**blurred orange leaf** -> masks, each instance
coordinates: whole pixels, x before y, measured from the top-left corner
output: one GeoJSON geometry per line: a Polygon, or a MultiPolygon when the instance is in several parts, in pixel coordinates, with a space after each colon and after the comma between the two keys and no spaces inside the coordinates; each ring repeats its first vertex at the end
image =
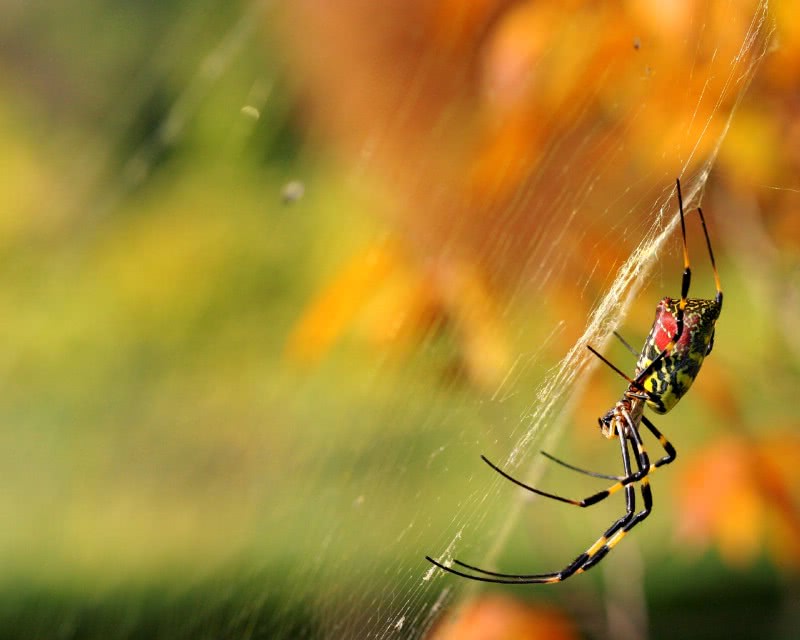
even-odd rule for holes
{"type": "Polygon", "coordinates": [[[471,602],[445,621],[431,636],[431,640],[576,640],[580,637],[575,627],[563,614],[552,608],[524,604],[508,598],[496,596],[487,596],[471,602]]]}
{"type": "Polygon", "coordinates": [[[740,435],[728,436],[716,440],[682,467],[677,487],[680,522],[676,533],[679,540],[697,548],[705,548],[715,543],[726,563],[739,567],[751,564],[763,546],[767,546],[779,565],[791,564],[796,567],[800,559],[800,512],[798,508],[797,475],[800,464],[800,438],[793,432],[783,432],[755,441],[740,435]]]}

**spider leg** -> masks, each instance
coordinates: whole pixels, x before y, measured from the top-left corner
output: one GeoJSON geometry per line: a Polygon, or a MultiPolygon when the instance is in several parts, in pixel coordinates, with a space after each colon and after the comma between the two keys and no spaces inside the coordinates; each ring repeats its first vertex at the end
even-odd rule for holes
{"type": "Polygon", "coordinates": [[[579,500],[564,497],[537,489],[515,478],[506,472],[482,455],[484,462],[501,475],[517,485],[535,494],[552,499],[584,508],[598,503],[631,484],[640,480],[642,476],[637,472],[625,477],[615,483],[606,489],[579,500]]]}
{"type": "MultiPolygon", "coordinates": [[[[626,502],[626,513],[613,523],[596,542],[561,571],[539,574],[509,574],[490,571],[456,560],[452,562],[475,573],[469,573],[448,567],[426,555],[427,560],[447,572],[463,577],[478,581],[503,584],[528,584],[561,582],[576,573],[583,572],[595,564],[610,551],[611,540],[618,536],[618,532],[629,527],[635,517],[635,488],[628,484],[625,488],[626,502]]],[[[624,472],[630,478],[632,474],[627,438],[621,436],[620,441],[624,472]]],[[[646,457],[642,448],[637,445],[637,466],[642,469],[642,453],[646,457]]]]}
{"type": "Polygon", "coordinates": [[[626,348],[635,358],[638,358],[639,354],[617,331],[614,331],[613,334],[626,348]]]}
{"type": "MultiPolygon", "coordinates": [[[[629,485],[642,479],[643,475],[650,472],[651,465],[642,445],[637,450],[637,458],[642,464],[642,468],[635,473],[631,472],[629,464],[625,468],[626,476],[621,478],[617,482],[606,489],[595,493],[583,499],[578,500],[564,497],[537,489],[518,480],[490,461],[484,455],[480,456],[487,464],[504,477],[521,487],[536,494],[565,503],[584,508],[595,504],[605,499],[629,485]]],[[[626,411],[624,417],[627,423],[625,427],[620,429],[618,436],[622,440],[626,440],[634,434],[637,441],[641,443],[641,438],[638,432],[638,424],[634,424],[630,415],[626,411]]]]}
{"type": "Polygon", "coordinates": [[[440,569],[448,573],[476,581],[500,584],[528,584],[550,582],[555,582],[555,580],[538,579],[538,576],[516,575],[509,574],[507,578],[498,577],[494,578],[487,575],[475,575],[449,567],[429,556],[425,556],[425,559],[440,569]]]}
{"type": "Polygon", "coordinates": [[[700,218],[704,233],[711,263],[715,280],[716,290],[716,302],[721,307],[723,298],[723,294],[719,277],[716,266],[712,248],[705,221],[701,208],[698,206],[698,213],[700,218]]]}
{"type": "MultiPolygon", "coordinates": [[[[640,459],[637,451],[637,462],[641,459],[644,466],[640,465],[638,471],[631,476],[639,475],[642,481],[651,474],[658,468],[674,461],[677,456],[677,451],[669,441],[646,416],[642,415],[641,420],[649,431],[655,436],[666,453],[654,463],[650,463],[643,444],[640,445],[644,456],[640,459]]],[[[632,476],[626,477],[618,477],[591,472],[574,466],[560,460],[549,454],[541,452],[547,457],[556,462],[574,470],[588,475],[610,479],[617,479],[624,484],[632,476]]],[[[641,437],[637,430],[633,430],[636,434],[636,441],[641,442],[641,437]]]]}
{"type": "Polygon", "coordinates": [[[641,436],[638,431],[632,430],[632,437],[635,447],[638,473],[642,474],[640,485],[644,505],[642,510],[634,515],[630,514],[630,518],[620,518],[589,551],[595,550],[575,572],[580,573],[585,572],[597,564],[624,538],[627,533],[648,516],[652,510],[652,493],[649,481],[649,475],[656,466],[649,464],[648,457],[641,436]]]}
{"type": "Polygon", "coordinates": [[[658,440],[661,446],[662,446],[667,454],[652,464],[652,468],[650,472],[663,465],[671,463],[677,457],[677,453],[674,447],[646,416],[642,416],[642,421],[646,427],[658,440]]]}
{"type": "MultiPolygon", "coordinates": [[[[643,387],[643,381],[650,377],[657,368],[661,366],[662,361],[671,354],[684,333],[685,314],[691,282],[691,269],[686,236],[685,218],[680,180],[676,178],[676,188],[679,206],[684,264],[681,288],[681,295],[675,317],[676,329],[670,340],[653,360],[633,379],[628,376],[589,345],[587,347],[610,367],[630,383],[632,387],[638,390],[658,405],[659,397],[643,387]]],[[[721,285],[707,228],[702,209],[698,207],[698,212],[704,233],[715,280],[716,290],[715,303],[721,308],[723,297],[721,285]]],[[[709,355],[713,347],[714,334],[712,333],[705,355],[709,355]]],[[[633,351],[629,344],[615,331],[614,333],[629,350],[633,351]]]]}
{"type": "Polygon", "coordinates": [[[577,572],[587,571],[595,565],[624,538],[627,533],[648,516],[653,508],[653,494],[650,488],[650,475],[658,468],[675,460],[677,453],[672,445],[650,420],[642,415],[642,421],[647,428],[657,439],[667,454],[650,465],[648,458],[641,436],[637,430],[631,430],[632,438],[636,448],[636,464],[638,471],[642,476],[639,486],[642,492],[643,509],[610,536],[606,536],[607,540],[604,545],[595,552],[577,572]]]}
{"type": "Polygon", "coordinates": [[[624,476],[613,475],[590,471],[573,465],[562,460],[544,451],[540,451],[541,454],[550,460],[569,469],[589,476],[611,480],[615,480],[619,481],[624,479],[624,476]]]}
{"type": "MultiPolygon", "coordinates": [[[[590,345],[587,344],[587,349],[628,382],[631,387],[637,389],[637,392],[630,392],[633,396],[651,400],[657,403],[658,399],[657,394],[646,389],[642,383],[643,375],[642,373],[635,379],[631,378],[615,365],[606,358],[590,345]]],[[[665,355],[663,352],[656,358],[656,362],[665,355]]],[[[651,370],[649,366],[644,372],[651,370]]]]}
{"type": "MultiPolygon", "coordinates": [[[[640,388],[643,380],[647,379],[672,351],[683,334],[685,310],[687,303],[691,280],[691,271],[686,234],[683,204],[679,178],[675,180],[679,205],[679,212],[681,225],[684,266],[681,288],[681,296],[675,318],[676,322],[676,330],[671,339],[657,356],[639,374],[635,379],[636,386],[640,388]]],[[[712,263],[714,269],[718,290],[717,297],[721,304],[721,292],[712,253],[711,254],[712,263]]],[[[710,243],[702,213],[698,208],[708,244],[710,251],[710,243]]]]}
{"type": "MultiPolygon", "coordinates": [[[[626,476],[618,478],[617,482],[604,490],[595,493],[583,499],[573,499],[543,491],[529,485],[515,478],[490,461],[485,455],[480,455],[484,462],[505,478],[521,487],[538,495],[583,508],[594,505],[633,483],[638,482],[657,468],[674,460],[677,453],[671,444],[649,420],[642,415],[641,419],[666,451],[666,455],[656,462],[651,464],[638,430],[639,425],[634,423],[630,415],[625,411],[626,427],[618,434],[621,440],[633,439],[636,444],[636,453],[638,468],[637,472],[632,472],[626,466],[626,476]]],[[[571,468],[589,475],[597,475],[593,472],[589,472],[560,461],[545,453],[550,458],[571,468]]]]}

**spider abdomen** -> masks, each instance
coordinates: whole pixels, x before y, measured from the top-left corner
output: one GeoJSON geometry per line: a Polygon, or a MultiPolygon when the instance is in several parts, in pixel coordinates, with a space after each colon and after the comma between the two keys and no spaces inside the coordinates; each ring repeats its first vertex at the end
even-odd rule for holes
{"type": "MultiPolygon", "coordinates": [[[[648,406],[657,413],[667,413],[691,387],[712,344],[715,324],[722,306],[716,300],[687,299],[684,314],[683,328],[672,349],[641,383],[652,395],[647,401],[648,406]]],[[[669,344],[678,330],[677,319],[680,300],[665,297],[658,304],[654,322],[637,363],[637,374],[646,369],[669,344]]]]}

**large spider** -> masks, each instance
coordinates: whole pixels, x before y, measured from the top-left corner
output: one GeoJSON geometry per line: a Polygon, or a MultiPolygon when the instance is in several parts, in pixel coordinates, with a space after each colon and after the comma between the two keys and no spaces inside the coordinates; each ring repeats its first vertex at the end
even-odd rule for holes
{"type": "MultiPolygon", "coordinates": [[[[584,572],[599,563],[626,534],[650,514],[653,500],[648,477],[658,468],[673,461],[676,456],[675,448],[644,414],[645,405],[658,414],[668,413],[688,390],[695,379],[705,358],[713,349],[715,324],[721,312],[723,295],[710,241],[702,210],[698,208],[715,280],[716,294],[714,299],[688,298],[691,276],[680,182],[676,180],[683,246],[684,266],[680,299],[665,297],[658,304],[652,328],[638,357],[634,378],[629,377],[590,346],[586,347],[628,382],[628,387],[614,407],[598,419],[602,435],[609,439],[619,437],[624,475],[612,476],[584,470],[544,453],[550,459],[573,470],[589,475],[617,481],[606,489],[581,500],[570,499],[534,488],[514,478],[482,455],[484,462],[510,481],[527,490],[542,496],[581,507],[593,506],[622,489],[625,493],[626,511],[590,547],[560,571],[538,574],[510,574],[493,572],[456,560],[451,563],[469,571],[459,570],[426,556],[427,560],[446,572],[478,581],[507,584],[555,583],[584,572]],[[654,462],[650,461],[639,430],[642,423],[656,437],[666,454],[654,462]],[[637,513],[635,503],[635,485],[639,483],[644,507],[637,513]],[[631,459],[636,463],[636,471],[632,469],[631,459]]],[[[623,343],[636,355],[627,343],[620,337],[623,343]]]]}

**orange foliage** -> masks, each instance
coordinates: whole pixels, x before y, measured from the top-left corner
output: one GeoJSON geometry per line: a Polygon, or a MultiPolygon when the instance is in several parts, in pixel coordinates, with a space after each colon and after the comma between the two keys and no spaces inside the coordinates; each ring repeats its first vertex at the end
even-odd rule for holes
{"type": "Polygon", "coordinates": [[[577,640],[580,636],[572,623],[561,613],[551,608],[525,605],[509,598],[494,596],[475,600],[467,604],[455,615],[448,619],[430,635],[431,640],[577,640]]]}
{"type": "MultiPolygon", "coordinates": [[[[449,306],[460,299],[441,289],[417,288],[423,301],[401,300],[412,308],[435,306],[448,321],[456,316],[497,328],[503,323],[494,313],[532,283],[535,295],[556,296],[547,306],[563,307],[565,283],[573,302],[566,318],[581,322],[593,294],[575,303],[574,283],[598,292],[635,243],[642,202],[652,203],[655,189],[664,189],[681,170],[695,170],[714,149],[748,77],[739,52],[756,9],[755,1],[597,3],[578,0],[568,2],[415,0],[376,3],[369,0],[297,0],[286,5],[281,19],[294,82],[309,108],[310,122],[334,153],[384,187],[395,206],[384,212],[392,233],[423,281],[428,280],[429,262],[481,284],[486,309],[464,313],[449,306]],[[628,241],[609,233],[609,221],[633,230],[628,241]],[[599,209],[612,202],[615,210],[599,209]]],[[[770,110],[778,123],[744,106],[743,130],[734,129],[721,155],[723,170],[736,181],[737,189],[756,188],[739,178],[756,166],[788,183],[797,174],[800,144],[791,145],[794,107],[778,99],[770,110]],[[785,149],[779,163],[754,144],[756,140],[785,149]],[[779,172],[778,163],[795,171],[779,172]]],[[[498,342],[478,340],[462,344],[472,381],[494,381],[504,366],[498,342]]],[[[765,94],[794,83],[796,76],[770,70],[759,87],[765,94]]],[[[310,341],[298,351],[320,355],[346,328],[332,323],[324,341],[310,341]]],[[[344,295],[348,306],[355,291],[341,293],[350,265],[319,298],[326,307],[333,296],[344,295]]],[[[793,44],[766,65],[799,64],[793,44]]],[[[795,219],[776,214],[776,224],[800,235],[795,219]]],[[[420,339],[428,329],[427,314],[417,314],[422,324],[408,329],[420,339]]],[[[785,4],[778,6],[782,33],[792,29],[785,4]]],[[[461,338],[485,331],[460,329],[461,338]]]]}
{"type": "Polygon", "coordinates": [[[416,343],[420,333],[434,330],[446,323],[451,326],[462,346],[460,361],[456,363],[456,373],[467,375],[478,386],[489,386],[506,371],[511,358],[497,310],[493,308],[494,300],[474,268],[468,264],[444,263],[414,268],[396,244],[383,241],[354,256],[318,298],[308,307],[289,338],[287,350],[289,356],[299,362],[312,363],[330,348],[336,340],[352,326],[357,325],[360,335],[379,348],[402,353],[416,343]]]}
{"type": "Polygon", "coordinates": [[[781,432],[756,440],[738,435],[717,439],[706,450],[698,452],[682,465],[678,473],[678,511],[681,515],[677,533],[678,539],[696,548],[703,548],[715,544],[726,562],[735,566],[745,566],[751,564],[766,542],[778,566],[800,567],[800,498],[795,480],[800,463],[800,441],[796,428],[791,431],[781,432]]]}

